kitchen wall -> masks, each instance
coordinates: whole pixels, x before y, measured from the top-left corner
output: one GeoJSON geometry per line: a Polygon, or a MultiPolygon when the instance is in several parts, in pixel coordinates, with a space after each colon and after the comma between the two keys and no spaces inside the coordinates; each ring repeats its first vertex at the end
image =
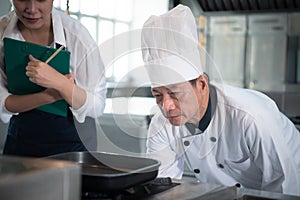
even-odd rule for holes
{"type": "Polygon", "coordinates": [[[209,65],[206,65],[211,79],[228,84],[258,90],[263,92],[273,99],[277,104],[280,110],[292,119],[292,118],[298,119],[300,115],[300,52],[300,28],[299,24],[300,16],[300,5],[293,1],[286,0],[278,1],[239,1],[225,0],[221,1],[205,0],[170,0],[175,6],[179,3],[189,6],[194,14],[198,22],[199,38],[199,44],[205,48],[212,58],[213,62],[208,63],[216,66],[211,70],[209,65]]]}
{"type": "Polygon", "coordinates": [[[201,27],[200,18],[199,19],[199,34],[204,38],[202,42],[203,46],[211,57],[213,62],[206,62],[206,70],[210,76],[211,80],[221,81],[222,83],[258,90],[263,92],[273,99],[277,104],[280,110],[290,117],[300,116],[300,107],[298,102],[300,101],[300,86],[297,74],[300,70],[299,66],[300,60],[299,54],[300,48],[299,44],[300,32],[298,24],[300,17],[300,13],[287,12],[289,13],[281,12],[283,13],[245,13],[210,16],[205,16],[205,25],[201,27]]]}

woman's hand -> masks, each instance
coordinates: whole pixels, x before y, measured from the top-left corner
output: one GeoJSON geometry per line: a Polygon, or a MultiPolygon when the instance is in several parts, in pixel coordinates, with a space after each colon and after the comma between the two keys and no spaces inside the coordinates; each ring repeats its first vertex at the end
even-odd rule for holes
{"type": "MultiPolygon", "coordinates": [[[[49,89],[53,89],[58,92],[62,99],[64,99],[73,109],[78,109],[85,103],[87,95],[85,90],[76,86],[74,79],[74,75],[72,74],[63,75],[47,64],[37,59],[30,55],[29,57],[30,61],[26,67],[26,74],[29,78],[29,80],[41,86],[49,89]]],[[[59,97],[55,94],[54,96],[50,96],[52,101],[53,100],[59,97]]],[[[42,93],[48,97],[49,97],[48,93],[42,93]]],[[[48,90],[44,91],[48,92],[48,90]]]]}
{"type": "Polygon", "coordinates": [[[65,77],[70,81],[75,84],[75,79],[74,74],[70,73],[71,74],[66,74],[65,77]]]}
{"type": "Polygon", "coordinates": [[[47,64],[35,58],[31,55],[29,55],[29,57],[30,61],[28,63],[26,67],[26,74],[29,78],[30,81],[34,83],[43,87],[48,88],[58,89],[65,80],[69,78],[63,75],[47,64]]]}
{"type": "MultiPolygon", "coordinates": [[[[51,88],[48,88],[43,91],[42,92],[46,94],[48,97],[49,95],[49,99],[52,99],[53,102],[63,99],[63,98],[60,93],[60,92],[56,90],[51,88]]],[[[66,78],[73,83],[74,83],[74,75],[72,74],[68,74],[64,76],[66,77],[66,78]]]]}
{"type": "Polygon", "coordinates": [[[52,103],[59,100],[63,99],[60,93],[58,93],[60,92],[56,90],[51,88],[48,88],[44,90],[43,89],[42,93],[46,94],[47,97],[50,102],[51,103],[52,103]]]}
{"type": "MultiPolygon", "coordinates": [[[[65,88],[66,87],[65,91],[69,91],[70,95],[65,94],[69,92],[62,92],[59,90],[52,88],[47,88],[44,90],[40,92],[26,95],[10,95],[6,98],[5,105],[6,109],[10,111],[10,112],[17,113],[24,112],[38,107],[43,105],[52,103],[62,99],[65,99],[71,106],[72,101],[70,100],[74,100],[72,98],[73,86],[75,86],[74,81],[74,75],[72,74],[68,74],[64,76],[66,81],[61,89],[65,88]],[[21,102],[23,103],[18,103],[21,102]]],[[[85,99],[85,93],[79,93],[80,97],[85,99]]]]}

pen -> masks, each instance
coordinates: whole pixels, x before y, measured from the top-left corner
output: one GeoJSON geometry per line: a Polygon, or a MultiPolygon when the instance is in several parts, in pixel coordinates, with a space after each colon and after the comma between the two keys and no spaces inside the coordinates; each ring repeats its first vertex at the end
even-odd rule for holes
{"type": "Polygon", "coordinates": [[[45,62],[47,65],[60,51],[64,48],[63,44],[61,47],[60,45],[60,48],[55,51],[45,62]]]}

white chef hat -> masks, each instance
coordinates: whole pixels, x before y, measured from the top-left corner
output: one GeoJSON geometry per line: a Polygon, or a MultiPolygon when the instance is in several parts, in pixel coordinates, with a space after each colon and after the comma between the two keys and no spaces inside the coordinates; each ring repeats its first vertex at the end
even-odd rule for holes
{"type": "Polygon", "coordinates": [[[160,16],[151,16],[144,24],[142,31],[142,51],[146,69],[151,82],[151,86],[154,87],[163,86],[192,80],[200,76],[203,72],[200,60],[200,54],[198,42],[197,29],[195,19],[191,11],[187,6],[179,5],[168,12],[160,16]]]}

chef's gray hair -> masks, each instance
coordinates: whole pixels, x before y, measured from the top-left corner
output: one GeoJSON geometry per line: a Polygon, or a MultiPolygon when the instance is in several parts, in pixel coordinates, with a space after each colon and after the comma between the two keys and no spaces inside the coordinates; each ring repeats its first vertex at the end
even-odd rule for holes
{"type": "MultiPolygon", "coordinates": [[[[196,81],[199,77],[196,78],[189,81],[192,86],[195,86],[196,85],[196,81]]],[[[203,72],[203,74],[199,76],[205,75],[204,76],[208,77],[207,78],[209,84],[209,77],[207,73],[203,72]]]]}

